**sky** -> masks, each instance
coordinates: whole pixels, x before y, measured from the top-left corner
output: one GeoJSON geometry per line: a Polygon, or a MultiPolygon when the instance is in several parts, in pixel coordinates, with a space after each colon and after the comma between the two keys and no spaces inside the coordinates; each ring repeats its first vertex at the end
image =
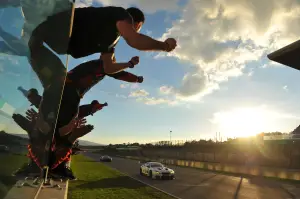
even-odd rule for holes
{"type": "MultiPolygon", "coordinates": [[[[97,85],[82,99],[81,104],[86,104],[95,99],[102,103],[107,102],[108,106],[91,117],[87,118],[88,123],[94,125],[94,130],[82,139],[105,144],[114,143],[139,142],[143,143],[170,139],[171,130],[171,140],[185,140],[214,138],[216,132],[220,132],[223,138],[255,135],[261,132],[270,132],[274,131],[289,132],[298,126],[300,122],[299,104],[300,92],[300,71],[269,61],[266,55],[299,39],[300,31],[300,0],[288,0],[279,2],[274,0],[263,1],[253,0],[214,0],[210,1],[202,0],[154,0],[150,1],[138,0],[81,0],[76,2],[76,7],[96,6],[95,7],[112,5],[125,7],[134,6],[138,7],[144,11],[146,20],[141,32],[156,39],[161,40],[171,37],[176,39],[178,43],[176,50],[170,53],[150,52],[141,52],[130,47],[121,39],[116,48],[116,57],[118,62],[128,62],[132,56],[140,56],[140,64],[128,71],[144,77],[144,82],[140,84],[130,84],[107,77],[97,85]]],[[[34,73],[25,57],[9,56],[1,54],[0,59],[0,94],[5,101],[17,112],[22,113],[28,108],[29,104],[16,88],[22,86],[27,89],[34,87],[42,92],[39,81],[34,73]]],[[[5,8],[0,11],[0,21],[1,27],[19,38],[24,21],[19,8],[5,8]]],[[[0,128],[12,133],[23,132],[9,119],[0,115],[0,128]]],[[[83,62],[99,58],[99,54],[95,54],[81,59],[70,58],[68,70],[83,62]]],[[[66,61],[66,56],[61,56],[62,61],[66,61]]]]}

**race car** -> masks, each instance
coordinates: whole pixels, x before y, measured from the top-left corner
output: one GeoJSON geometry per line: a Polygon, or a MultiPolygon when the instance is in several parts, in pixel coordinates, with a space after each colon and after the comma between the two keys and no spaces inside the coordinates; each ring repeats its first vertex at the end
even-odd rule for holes
{"type": "Polygon", "coordinates": [[[105,162],[112,162],[112,158],[109,156],[105,155],[100,157],[100,161],[105,162]]]}
{"type": "Polygon", "coordinates": [[[145,175],[153,179],[173,179],[175,178],[175,174],[174,170],[171,169],[158,162],[146,162],[140,166],[140,175],[145,175]]]}
{"type": "Polygon", "coordinates": [[[0,145],[0,152],[9,152],[9,150],[8,146],[4,145],[0,145]]]}

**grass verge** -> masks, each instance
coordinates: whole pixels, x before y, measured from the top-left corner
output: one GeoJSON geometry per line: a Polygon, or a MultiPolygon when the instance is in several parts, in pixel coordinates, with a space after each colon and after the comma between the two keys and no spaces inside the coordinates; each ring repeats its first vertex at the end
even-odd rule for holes
{"type": "Polygon", "coordinates": [[[28,158],[24,155],[13,154],[5,153],[0,153],[0,159],[2,163],[0,165],[0,198],[4,198],[7,193],[16,182],[17,181],[15,177],[12,176],[12,173],[16,170],[24,165],[28,160],[28,158]]]}
{"type": "Polygon", "coordinates": [[[85,157],[81,155],[77,155],[72,158],[72,169],[78,179],[77,181],[72,181],[69,185],[69,189],[68,198],[71,199],[124,199],[171,199],[171,197],[165,194],[134,180],[128,176],[124,175],[119,172],[108,167],[103,164],[96,162],[89,158],[85,157]]]}

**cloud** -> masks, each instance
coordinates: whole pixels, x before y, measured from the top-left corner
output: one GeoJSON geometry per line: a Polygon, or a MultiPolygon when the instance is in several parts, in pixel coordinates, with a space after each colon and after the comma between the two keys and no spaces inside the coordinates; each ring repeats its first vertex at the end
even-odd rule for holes
{"type": "Polygon", "coordinates": [[[165,95],[171,94],[172,93],[174,88],[170,86],[161,86],[159,89],[160,93],[164,94],[165,95]]]}
{"type": "Polygon", "coordinates": [[[149,95],[149,93],[143,89],[141,90],[132,91],[129,95],[129,97],[144,97],[149,95]]]}
{"type": "Polygon", "coordinates": [[[21,76],[20,73],[19,73],[8,71],[6,74],[17,77],[20,77],[21,76]]]}
{"type": "Polygon", "coordinates": [[[141,102],[142,102],[147,105],[156,105],[163,104],[174,105],[178,103],[174,100],[173,101],[168,99],[161,98],[149,97],[140,97],[136,99],[136,101],[141,102]]]}
{"type": "Polygon", "coordinates": [[[127,88],[128,88],[129,84],[122,84],[121,83],[120,88],[124,88],[122,89],[127,88]]]}
{"type": "Polygon", "coordinates": [[[283,90],[288,91],[289,90],[286,84],[284,87],[283,85],[283,90]]]}
{"type": "Polygon", "coordinates": [[[177,38],[178,46],[174,52],[170,53],[159,53],[156,58],[168,56],[173,57],[190,62],[198,67],[198,73],[186,74],[183,78],[181,87],[177,89],[176,93],[185,98],[193,96],[203,96],[217,89],[219,84],[232,78],[243,75],[247,63],[260,60],[261,58],[265,58],[267,54],[292,42],[298,39],[300,32],[300,2],[295,0],[278,1],[274,0],[265,1],[255,0],[250,1],[246,0],[199,0],[195,1],[188,1],[184,8],[180,18],[174,22],[172,27],[166,31],[160,39],[164,40],[169,37],[177,38]]]}
{"type": "Polygon", "coordinates": [[[127,99],[127,96],[126,96],[122,94],[116,94],[116,97],[119,98],[127,99]]]}
{"type": "Polygon", "coordinates": [[[249,77],[253,76],[254,72],[252,67],[249,72],[247,74],[249,77]]]}
{"type": "Polygon", "coordinates": [[[162,98],[152,97],[150,95],[146,90],[143,89],[141,90],[132,91],[129,95],[129,97],[133,98],[137,98],[136,99],[137,102],[141,102],[147,105],[158,105],[160,104],[175,105],[179,103],[175,100],[171,100],[166,98],[162,98]]]}
{"type": "Polygon", "coordinates": [[[162,0],[164,1],[158,0],[150,0],[152,1],[146,0],[81,0],[76,3],[77,8],[78,7],[84,7],[88,5],[89,6],[95,3],[100,3],[105,6],[112,6],[110,5],[116,6],[120,6],[126,8],[131,6],[135,6],[138,7],[147,13],[155,13],[155,12],[164,10],[173,12],[178,10],[179,6],[179,4],[178,6],[179,0],[162,0]]]}
{"type": "Polygon", "coordinates": [[[146,34],[147,36],[151,36],[153,32],[150,30],[146,30],[146,34]]]}
{"type": "MultiPolygon", "coordinates": [[[[0,75],[2,73],[8,75],[15,76],[16,77],[20,77],[21,76],[20,73],[12,71],[7,70],[7,68],[5,69],[3,64],[1,62],[0,65],[0,75]]],[[[14,62],[17,63],[19,62],[14,62]]]]}
{"type": "Polygon", "coordinates": [[[121,83],[120,88],[125,89],[130,88],[128,89],[135,90],[139,88],[139,84],[137,83],[132,84],[131,82],[131,84],[127,83],[123,84],[122,85],[121,83]]]}
{"type": "Polygon", "coordinates": [[[172,94],[176,96],[177,100],[192,100],[197,99],[202,96],[206,95],[214,91],[215,90],[219,89],[219,85],[215,83],[210,81],[209,76],[206,75],[202,72],[197,72],[195,73],[188,73],[184,76],[182,80],[181,85],[179,88],[175,88],[171,86],[163,86],[159,89],[162,94],[168,95],[172,95],[172,94]]]}

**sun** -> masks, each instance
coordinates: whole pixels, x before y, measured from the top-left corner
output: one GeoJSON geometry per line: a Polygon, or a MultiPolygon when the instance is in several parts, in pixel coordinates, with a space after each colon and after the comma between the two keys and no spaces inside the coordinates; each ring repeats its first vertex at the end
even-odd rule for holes
{"type": "Polygon", "coordinates": [[[270,124],[271,112],[268,111],[261,107],[249,107],[247,108],[239,108],[228,111],[215,113],[213,118],[212,123],[216,124],[219,130],[224,136],[231,137],[246,137],[255,135],[264,131],[270,124]]]}

